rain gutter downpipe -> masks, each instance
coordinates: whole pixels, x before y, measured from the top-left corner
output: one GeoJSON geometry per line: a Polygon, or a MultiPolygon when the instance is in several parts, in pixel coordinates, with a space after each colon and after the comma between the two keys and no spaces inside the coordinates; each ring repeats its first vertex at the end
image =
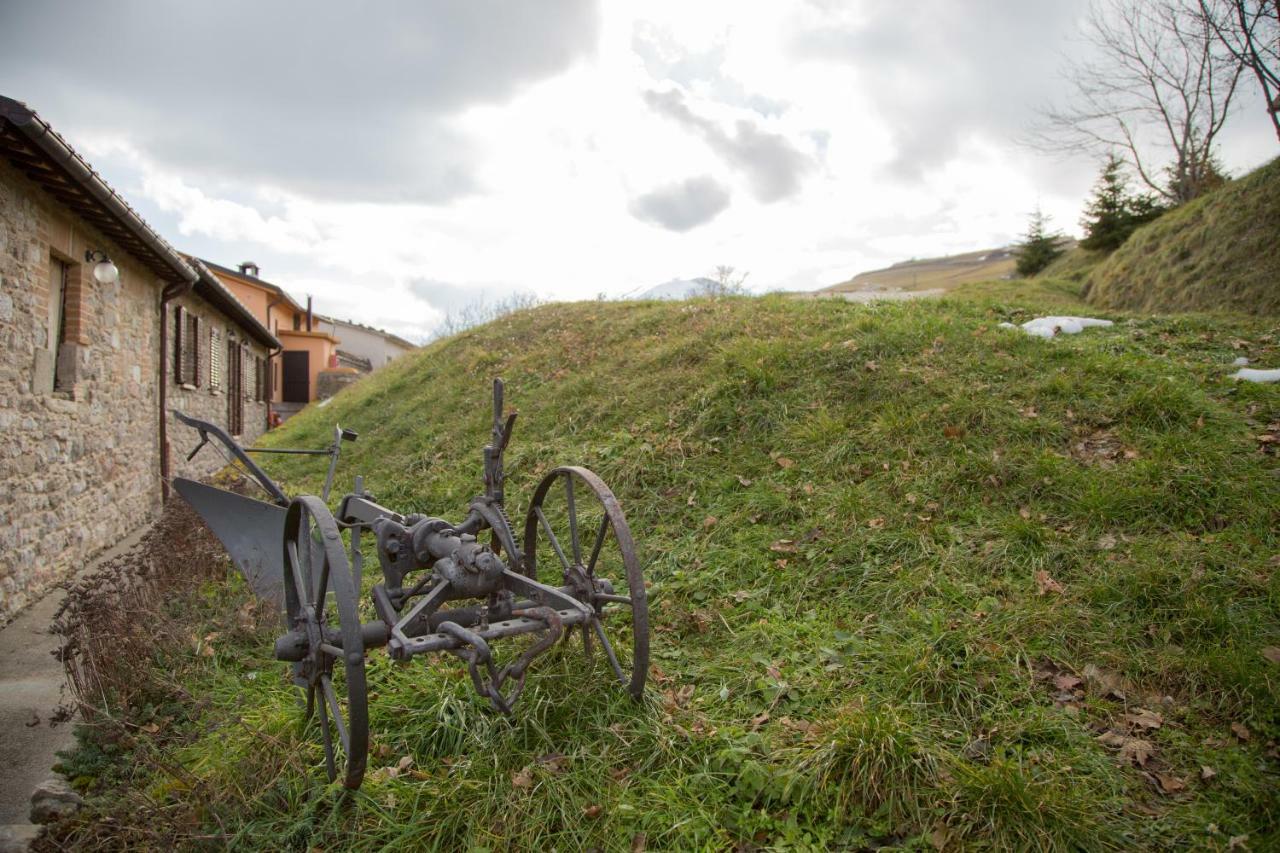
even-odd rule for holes
{"type": "Polygon", "coordinates": [[[158,437],[160,452],[161,493],[162,501],[167,502],[169,495],[170,465],[170,449],[167,437],[167,366],[168,335],[167,308],[169,302],[190,292],[195,284],[195,274],[192,270],[192,279],[188,281],[177,281],[166,285],[161,292],[159,306],[159,347],[158,392],[159,406],[158,437]]]}

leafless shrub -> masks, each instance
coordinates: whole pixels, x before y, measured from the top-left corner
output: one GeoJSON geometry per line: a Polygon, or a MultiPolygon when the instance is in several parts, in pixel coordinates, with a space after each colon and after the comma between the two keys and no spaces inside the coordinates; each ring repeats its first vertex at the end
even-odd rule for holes
{"type": "Polygon", "coordinates": [[[455,312],[447,313],[445,319],[433,332],[428,340],[434,340],[451,336],[476,326],[482,325],[510,314],[537,306],[542,301],[530,292],[517,292],[496,301],[489,301],[482,296],[455,312]]]}
{"type": "Polygon", "coordinates": [[[132,549],[64,585],[67,593],[52,626],[62,642],[59,654],[73,696],[86,718],[107,707],[128,705],[135,695],[153,686],[157,671],[153,661],[157,648],[192,642],[190,625],[173,613],[170,606],[208,581],[225,578],[230,563],[222,547],[186,503],[177,497],[168,502],[159,520],[132,549]]]}

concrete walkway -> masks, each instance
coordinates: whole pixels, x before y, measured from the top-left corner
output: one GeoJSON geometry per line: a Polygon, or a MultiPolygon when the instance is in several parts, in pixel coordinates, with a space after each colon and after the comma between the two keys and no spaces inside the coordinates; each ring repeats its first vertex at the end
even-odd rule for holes
{"type": "MultiPolygon", "coordinates": [[[[51,654],[59,647],[58,639],[50,633],[50,624],[64,596],[62,590],[56,590],[24,611],[0,630],[0,847],[6,834],[13,838],[29,838],[35,833],[29,822],[30,795],[35,787],[53,775],[52,766],[57,760],[56,752],[69,748],[74,742],[72,721],[51,725],[50,721],[63,699],[64,676],[61,663],[51,654]]],[[[143,530],[139,530],[99,557],[88,570],[132,547],[141,537],[143,530]]]]}

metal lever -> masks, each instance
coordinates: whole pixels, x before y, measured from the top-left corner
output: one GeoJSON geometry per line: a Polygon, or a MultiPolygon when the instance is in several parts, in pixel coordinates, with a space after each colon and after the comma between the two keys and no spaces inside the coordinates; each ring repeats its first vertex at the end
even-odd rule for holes
{"type": "Polygon", "coordinates": [[[209,441],[207,434],[202,431],[200,433],[201,439],[200,443],[187,455],[186,459],[189,463],[209,441]]]}

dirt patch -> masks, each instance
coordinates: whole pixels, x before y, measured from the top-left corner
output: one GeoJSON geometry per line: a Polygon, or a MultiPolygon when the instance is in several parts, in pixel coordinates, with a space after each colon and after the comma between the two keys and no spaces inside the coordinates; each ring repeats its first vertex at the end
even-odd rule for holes
{"type": "Polygon", "coordinates": [[[1087,435],[1076,437],[1071,444],[1070,451],[1071,456],[1083,464],[1105,468],[1113,467],[1121,462],[1138,458],[1139,454],[1136,450],[1127,446],[1109,430],[1099,429],[1087,435]]]}

